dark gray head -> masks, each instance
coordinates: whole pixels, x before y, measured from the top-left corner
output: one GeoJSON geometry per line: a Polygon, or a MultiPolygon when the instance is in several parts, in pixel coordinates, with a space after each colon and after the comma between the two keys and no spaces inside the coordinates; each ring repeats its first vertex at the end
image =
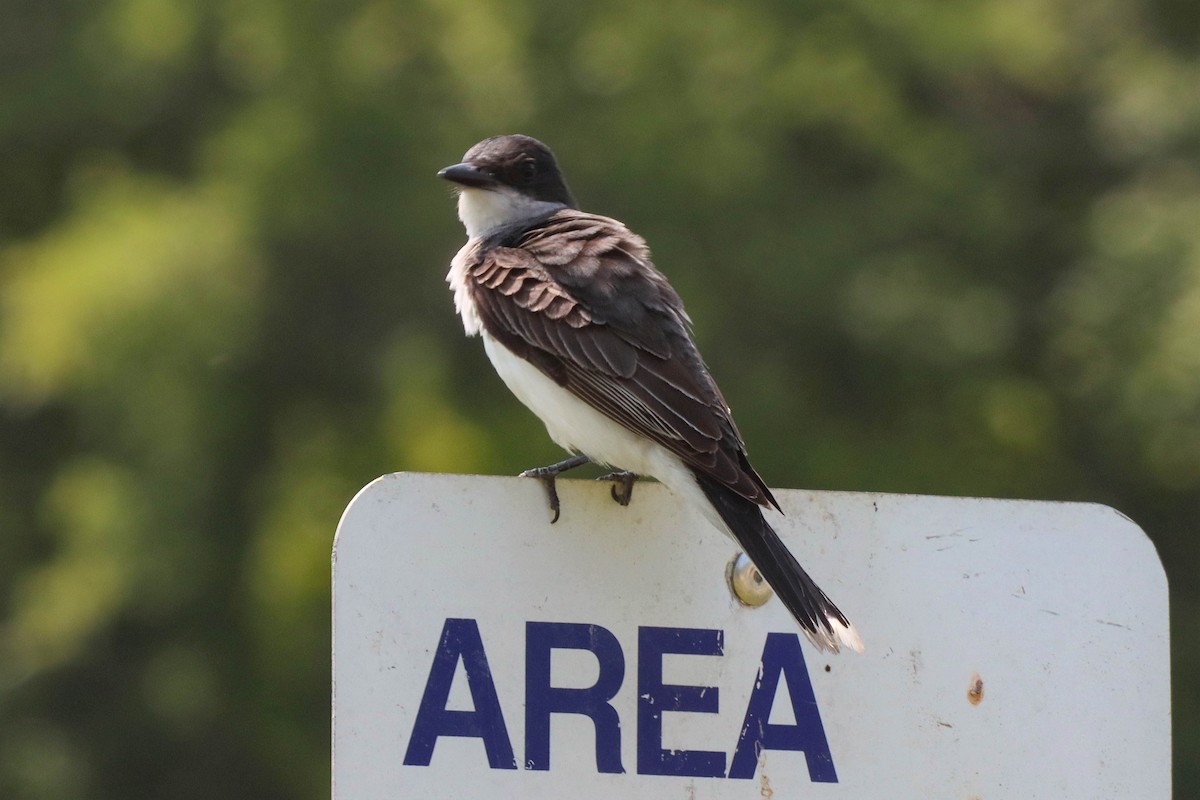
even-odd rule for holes
{"type": "Polygon", "coordinates": [[[438,176],[450,181],[461,187],[489,191],[514,191],[531,200],[577,208],[576,203],[559,170],[553,152],[539,140],[523,135],[500,135],[483,140],[467,151],[461,163],[446,167],[438,172],[438,176]]]}

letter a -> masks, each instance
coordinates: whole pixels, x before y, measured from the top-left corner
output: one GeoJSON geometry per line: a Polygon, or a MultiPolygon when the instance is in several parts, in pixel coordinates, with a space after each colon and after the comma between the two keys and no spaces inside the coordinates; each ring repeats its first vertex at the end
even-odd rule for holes
{"type": "Polygon", "coordinates": [[[729,771],[729,778],[749,779],[754,777],[760,752],[767,749],[803,751],[811,781],[837,783],[836,773],[798,636],[794,634],[769,633],[765,643],[759,675],[749,700],[739,739],[729,771]],[[796,725],[776,725],[768,723],[781,676],[786,677],[796,725]]]}
{"type": "Polygon", "coordinates": [[[476,737],[482,740],[490,767],[494,769],[516,769],[515,759],[476,620],[450,618],[445,621],[440,640],[414,723],[412,734],[403,761],[404,765],[429,766],[438,736],[476,737]],[[474,709],[470,711],[450,710],[446,708],[456,668],[462,660],[474,709]]]}

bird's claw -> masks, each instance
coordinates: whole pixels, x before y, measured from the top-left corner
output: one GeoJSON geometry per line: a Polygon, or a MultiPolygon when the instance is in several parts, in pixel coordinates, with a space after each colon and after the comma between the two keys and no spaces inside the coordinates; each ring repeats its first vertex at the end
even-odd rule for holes
{"type": "Polygon", "coordinates": [[[551,524],[556,523],[560,517],[560,502],[556,487],[556,476],[562,472],[587,463],[591,460],[585,455],[578,455],[558,463],[543,467],[531,468],[520,473],[519,477],[538,478],[546,488],[550,508],[553,513],[551,524]]]}
{"type": "Polygon", "coordinates": [[[613,485],[610,488],[610,493],[613,499],[621,506],[628,506],[631,501],[634,483],[639,478],[634,472],[619,470],[599,477],[597,480],[604,481],[612,481],[613,485]]]}
{"type": "Polygon", "coordinates": [[[542,477],[541,479],[547,491],[550,509],[552,510],[553,514],[550,524],[554,524],[559,520],[561,511],[560,502],[556,488],[556,481],[555,476],[551,475],[542,477]]]}

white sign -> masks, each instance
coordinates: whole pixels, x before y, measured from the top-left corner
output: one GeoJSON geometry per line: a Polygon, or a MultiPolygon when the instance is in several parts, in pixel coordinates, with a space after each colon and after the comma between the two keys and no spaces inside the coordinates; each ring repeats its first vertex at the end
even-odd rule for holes
{"type": "Polygon", "coordinates": [[[787,516],[775,520],[785,542],[861,633],[867,653],[824,654],[814,649],[777,599],[753,610],[734,601],[724,576],[734,545],[655,483],[638,483],[628,508],[613,503],[607,483],[561,480],[562,518],[552,527],[542,484],[529,479],[395,473],[375,480],[356,496],[341,519],[334,548],[334,800],[417,798],[723,799],[728,798],[1062,798],[1166,800],[1171,796],[1168,606],[1166,578],[1151,542],[1129,518],[1098,505],[774,490],[787,516]]]}

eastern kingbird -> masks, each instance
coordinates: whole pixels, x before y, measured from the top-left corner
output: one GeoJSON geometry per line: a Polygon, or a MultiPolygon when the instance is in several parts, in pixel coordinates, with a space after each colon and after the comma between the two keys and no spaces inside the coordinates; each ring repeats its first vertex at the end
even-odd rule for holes
{"type": "Polygon", "coordinates": [[[690,320],[677,293],[652,263],[646,243],[617,220],[580,211],[549,148],[527,135],[489,137],[468,150],[462,161],[437,173],[458,189],[458,212],[469,240],[453,259],[447,279],[467,334],[481,336],[489,359],[508,388],[544,422],[551,438],[576,457],[552,466],[522,473],[545,479],[557,520],[553,477],[562,470],[591,461],[628,471],[617,499],[627,503],[633,475],[652,476],[695,507],[741,546],[817,647],[837,651],[842,645],[861,652],[864,646],[853,626],[801,567],[765,519],[761,508],[779,505],[747,459],[746,448],[725,401],[692,340],[690,320]]]}

